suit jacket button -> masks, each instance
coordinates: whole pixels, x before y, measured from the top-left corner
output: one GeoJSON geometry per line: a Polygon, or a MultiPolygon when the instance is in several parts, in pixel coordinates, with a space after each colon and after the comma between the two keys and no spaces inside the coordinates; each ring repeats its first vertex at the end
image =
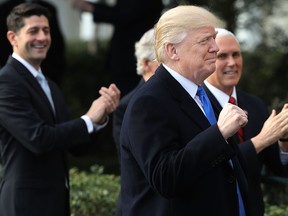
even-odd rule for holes
{"type": "Polygon", "coordinates": [[[236,179],[234,175],[229,175],[227,179],[228,182],[230,183],[234,183],[236,179]]]}

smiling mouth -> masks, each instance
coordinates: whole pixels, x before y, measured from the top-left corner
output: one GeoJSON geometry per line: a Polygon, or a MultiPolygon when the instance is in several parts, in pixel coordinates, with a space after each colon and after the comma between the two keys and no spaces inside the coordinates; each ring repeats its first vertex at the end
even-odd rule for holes
{"type": "Polygon", "coordinates": [[[232,75],[237,74],[237,72],[229,71],[228,72],[224,72],[224,75],[232,75]]]}
{"type": "Polygon", "coordinates": [[[32,48],[42,49],[46,47],[46,45],[42,44],[39,44],[31,46],[34,47],[32,48]]]}
{"type": "Polygon", "coordinates": [[[46,47],[44,46],[34,46],[33,48],[38,49],[42,49],[46,47]]]}

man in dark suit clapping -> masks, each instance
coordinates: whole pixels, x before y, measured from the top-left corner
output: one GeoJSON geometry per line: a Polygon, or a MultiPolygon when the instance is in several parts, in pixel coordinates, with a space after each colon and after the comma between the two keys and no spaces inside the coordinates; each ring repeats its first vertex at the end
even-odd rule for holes
{"type": "Polygon", "coordinates": [[[0,185],[0,216],[70,216],[69,203],[69,182],[68,169],[66,161],[66,152],[78,155],[89,151],[89,146],[94,143],[97,132],[107,124],[109,114],[114,111],[119,102],[120,92],[114,83],[109,88],[103,87],[99,90],[100,97],[93,102],[87,113],[77,119],[71,119],[60,90],[54,82],[44,77],[42,73],[41,63],[45,59],[51,43],[49,20],[50,16],[48,9],[37,4],[29,3],[24,3],[17,6],[12,10],[7,19],[8,32],[7,37],[13,48],[13,53],[0,71],[0,148],[3,166],[3,173],[0,185]]]}

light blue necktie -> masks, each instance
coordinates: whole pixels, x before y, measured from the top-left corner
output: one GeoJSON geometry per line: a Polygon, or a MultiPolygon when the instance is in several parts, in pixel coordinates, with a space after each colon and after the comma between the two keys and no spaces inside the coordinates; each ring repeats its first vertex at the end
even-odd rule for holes
{"type": "Polygon", "coordinates": [[[47,97],[52,107],[53,111],[55,111],[54,104],[52,98],[50,89],[46,79],[43,74],[39,72],[36,77],[36,78],[41,86],[47,97]]]}
{"type": "MultiPolygon", "coordinates": [[[[205,91],[202,86],[198,86],[196,96],[197,94],[202,104],[202,106],[206,115],[206,116],[210,123],[212,125],[216,123],[216,118],[211,104],[205,91]]],[[[239,210],[239,215],[241,216],[245,216],[245,210],[242,197],[237,180],[236,179],[237,192],[238,196],[239,210]]],[[[229,160],[229,162],[233,169],[233,165],[231,160],[229,160]]]]}

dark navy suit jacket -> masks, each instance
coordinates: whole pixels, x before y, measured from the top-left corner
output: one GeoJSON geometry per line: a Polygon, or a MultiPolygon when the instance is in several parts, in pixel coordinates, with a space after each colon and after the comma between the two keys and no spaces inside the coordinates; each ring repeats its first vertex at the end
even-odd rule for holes
{"type": "Polygon", "coordinates": [[[237,143],[230,140],[226,142],[219,130],[217,124],[211,126],[203,113],[194,100],[184,89],[169,73],[161,64],[154,74],[136,93],[130,101],[124,117],[120,138],[121,164],[121,196],[123,216],[141,216],[210,215],[225,216],[238,215],[238,205],[236,187],[236,178],[237,178],[245,205],[247,216],[252,216],[249,195],[249,181],[247,173],[247,165],[239,150],[237,143]],[[233,162],[234,171],[229,164],[231,158],[233,162]]]}

